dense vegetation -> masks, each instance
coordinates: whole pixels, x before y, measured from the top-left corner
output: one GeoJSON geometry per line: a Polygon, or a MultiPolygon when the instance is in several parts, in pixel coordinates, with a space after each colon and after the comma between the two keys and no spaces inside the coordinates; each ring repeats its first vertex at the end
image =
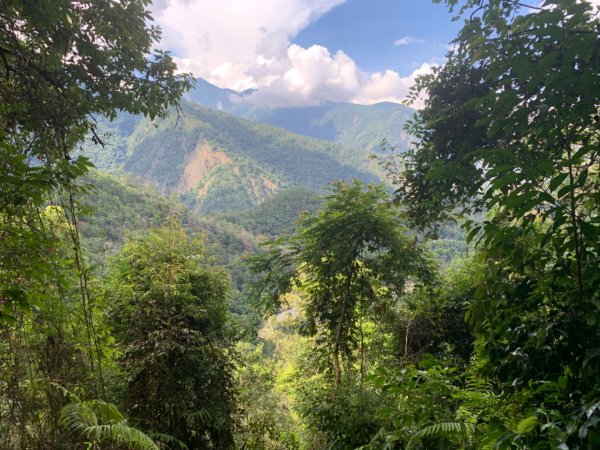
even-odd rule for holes
{"type": "Polygon", "coordinates": [[[183,194],[184,202],[202,213],[242,209],[256,205],[280,189],[298,186],[317,190],[332,180],[357,178],[373,182],[376,178],[368,169],[368,160],[365,153],[353,151],[336,144],[290,133],[276,127],[254,123],[191,103],[182,103],[182,114],[157,121],[141,120],[126,116],[113,123],[101,119],[102,130],[107,134],[105,147],[87,146],[84,152],[99,168],[113,172],[124,171],[147,182],[152,182],[164,193],[183,194]]]}
{"type": "Polygon", "coordinates": [[[366,175],[356,153],[345,167],[349,149],[295,135],[177,100],[189,84],[188,76],[178,76],[167,52],[147,58],[160,33],[151,24],[145,0],[35,4],[0,1],[0,276],[0,447],[4,449],[366,449],[591,449],[600,447],[600,311],[598,262],[600,253],[600,20],[586,1],[552,0],[529,6],[509,0],[444,0],[465,22],[444,65],[418,79],[411,97],[425,93],[424,108],[406,126],[417,142],[408,152],[392,152],[383,167],[395,190],[373,183],[340,181],[324,187],[330,179],[366,175]],[[88,137],[100,145],[107,130],[115,146],[84,149],[114,174],[95,173],[77,147],[88,137]],[[196,216],[197,210],[221,210],[215,215],[196,216]],[[145,179],[124,179],[122,169],[145,179]],[[196,212],[178,203],[189,200],[196,212]],[[163,199],[161,191],[181,195],[163,199]]]}
{"type": "Polygon", "coordinates": [[[328,102],[315,106],[293,107],[260,107],[243,100],[246,93],[238,93],[229,89],[221,89],[202,79],[197,79],[194,87],[185,94],[185,98],[209,107],[223,111],[245,119],[277,126],[294,133],[334,142],[361,152],[378,150],[382,141],[384,140],[403,149],[408,148],[409,136],[404,129],[405,122],[412,117],[415,111],[409,107],[395,103],[381,103],[373,105],[361,105],[348,103],[328,102]]]}

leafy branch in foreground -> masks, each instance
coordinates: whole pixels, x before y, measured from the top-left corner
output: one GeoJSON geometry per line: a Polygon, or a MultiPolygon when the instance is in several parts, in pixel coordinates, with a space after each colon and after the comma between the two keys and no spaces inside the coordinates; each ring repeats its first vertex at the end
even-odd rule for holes
{"type": "Polygon", "coordinates": [[[456,437],[463,441],[472,442],[474,441],[474,436],[477,430],[476,426],[474,424],[462,422],[441,422],[423,428],[411,436],[406,446],[406,450],[414,449],[419,440],[435,437],[456,437]]]}
{"type": "Polygon", "coordinates": [[[498,432],[497,448],[520,446],[528,448],[595,448],[600,444],[599,415],[595,405],[600,398],[597,376],[600,365],[592,356],[600,346],[598,295],[600,288],[598,265],[600,257],[600,123],[598,93],[600,89],[600,20],[589,1],[547,0],[532,11],[519,2],[500,0],[445,0],[451,8],[460,4],[459,14],[466,17],[445,65],[420,78],[412,92],[414,98],[423,91],[427,96],[423,110],[408,127],[419,143],[402,158],[395,200],[404,205],[413,224],[420,228],[433,227],[458,213],[469,216],[474,212],[488,211],[488,219],[467,224],[468,239],[478,242],[476,259],[483,265],[468,316],[476,337],[476,369],[497,386],[503,406],[512,410],[513,416],[486,425],[498,432]],[[541,424],[525,433],[519,433],[513,417],[532,417],[533,411],[541,424]]]}

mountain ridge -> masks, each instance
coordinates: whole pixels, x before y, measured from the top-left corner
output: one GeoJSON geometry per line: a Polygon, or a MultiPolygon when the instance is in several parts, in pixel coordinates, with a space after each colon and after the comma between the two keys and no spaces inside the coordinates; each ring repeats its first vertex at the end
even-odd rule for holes
{"type": "Polygon", "coordinates": [[[416,110],[400,104],[391,102],[384,102],[368,105],[341,102],[325,101],[318,105],[297,107],[274,107],[253,105],[247,97],[253,92],[245,91],[241,93],[216,86],[201,78],[197,78],[194,88],[185,94],[186,98],[207,107],[220,110],[252,121],[274,125],[295,133],[329,141],[357,149],[375,151],[379,148],[383,140],[404,150],[409,144],[409,137],[403,129],[405,123],[416,114],[416,110]]]}
{"type": "Polygon", "coordinates": [[[124,117],[112,122],[99,119],[99,127],[107,134],[107,147],[87,146],[84,152],[99,169],[116,172],[121,170],[158,187],[159,192],[180,194],[187,205],[201,212],[222,211],[250,208],[281,189],[297,186],[318,190],[334,180],[358,178],[367,181],[376,181],[378,177],[369,168],[368,153],[346,148],[335,143],[295,134],[270,125],[256,123],[196,104],[184,100],[181,114],[152,122],[146,119],[124,117]]]}

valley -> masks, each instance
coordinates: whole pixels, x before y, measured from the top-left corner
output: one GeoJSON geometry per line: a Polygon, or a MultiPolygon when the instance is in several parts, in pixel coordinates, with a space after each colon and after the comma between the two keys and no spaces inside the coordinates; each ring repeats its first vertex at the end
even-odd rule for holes
{"type": "Polygon", "coordinates": [[[327,0],[238,2],[115,0],[29,2],[0,0],[0,450],[515,450],[538,449],[585,450],[600,448],[600,271],[600,50],[599,0],[550,0],[535,5],[503,0],[447,0],[420,2],[327,0]],[[438,15],[443,5],[453,15],[438,15]]]}

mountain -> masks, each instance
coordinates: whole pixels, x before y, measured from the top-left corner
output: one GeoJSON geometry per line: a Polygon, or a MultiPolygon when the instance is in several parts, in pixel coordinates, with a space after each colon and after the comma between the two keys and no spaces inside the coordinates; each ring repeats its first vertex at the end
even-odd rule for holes
{"type": "Polygon", "coordinates": [[[194,87],[184,95],[184,99],[198,103],[210,108],[222,110],[230,111],[234,105],[234,101],[241,99],[243,95],[233,90],[220,88],[201,78],[196,78],[194,87]]]}
{"type": "Polygon", "coordinates": [[[123,116],[112,122],[100,118],[98,128],[106,146],[87,146],[83,151],[98,168],[113,172],[122,171],[156,187],[162,194],[177,194],[192,208],[201,212],[240,210],[253,206],[282,189],[297,186],[318,190],[333,180],[358,178],[367,181],[375,181],[378,177],[369,170],[368,152],[350,149],[337,144],[291,133],[281,128],[252,122],[187,101],[182,103],[181,114],[171,114],[168,118],[152,122],[137,117],[123,116]]]}
{"type": "Polygon", "coordinates": [[[295,133],[330,141],[352,148],[371,151],[376,151],[384,138],[389,143],[404,149],[409,145],[409,138],[403,129],[404,124],[416,113],[414,109],[395,103],[380,103],[372,105],[361,105],[337,102],[326,102],[318,106],[298,107],[265,107],[255,106],[248,102],[246,97],[253,92],[239,93],[229,89],[222,89],[199,77],[194,88],[186,94],[186,98],[210,108],[215,108],[252,121],[274,125],[295,133]]]}
{"type": "Polygon", "coordinates": [[[240,226],[258,238],[275,238],[287,232],[292,232],[299,218],[304,214],[312,214],[321,206],[322,202],[316,191],[300,187],[283,190],[266,199],[258,205],[246,210],[227,212],[219,216],[226,221],[240,226]]]}
{"type": "Polygon", "coordinates": [[[120,249],[128,233],[142,232],[150,228],[167,225],[169,217],[176,217],[181,226],[189,233],[201,235],[205,238],[208,252],[217,263],[226,267],[231,275],[234,286],[237,290],[242,290],[249,277],[248,269],[243,261],[244,255],[257,253],[258,249],[257,239],[241,226],[215,217],[197,215],[175,200],[166,198],[150,190],[138,187],[123,179],[94,170],[86,175],[82,183],[93,187],[77,199],[86,212],[79,217],[82,240],[91,264],[98,272],[102,272],[106,260],[120,249]]]}

